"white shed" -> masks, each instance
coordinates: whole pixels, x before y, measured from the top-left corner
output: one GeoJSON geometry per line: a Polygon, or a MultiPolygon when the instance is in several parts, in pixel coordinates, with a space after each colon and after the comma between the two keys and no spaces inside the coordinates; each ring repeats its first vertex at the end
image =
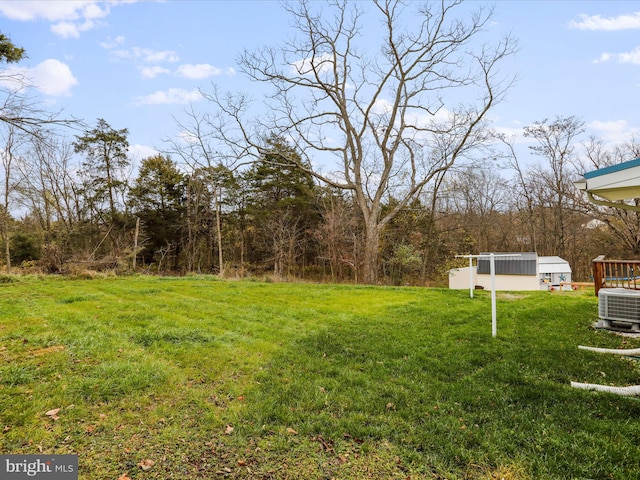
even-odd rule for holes
{"type": "MultiPolygon", "coordinates": [[[[540,289],[559,289],[563,283],[572,281],[571,275],[572,273],[569,263],[565,260],[557,256],[542,256],[538,258],[538,265],[540,284],[540,289]]],[[[565,285],[563,289],[571,289],[571,285],[565,285]]]]}
{"type": "MultiPolygon", "coordinates": [[[[571,282],[571,269],[567,261],[557,256],[539,256],[534,252],[522,252],[518,253],[496,253],[495,260],[495,274],[496,290],[531,290],[560,288],[560,282],[571,282]]],[[[486,289],[491,289],[490,267],[488,253],[486,257],[478,259],[477,266],[472,266],[470,272],[469,267],[449,270],[449,289],[470,289],[470,280],[473,286],[486,289]]]]}

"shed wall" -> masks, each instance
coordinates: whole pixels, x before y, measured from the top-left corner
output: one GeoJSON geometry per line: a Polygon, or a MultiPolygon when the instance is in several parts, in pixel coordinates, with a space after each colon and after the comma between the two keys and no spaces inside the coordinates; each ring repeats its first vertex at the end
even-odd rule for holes
{"type": "MultiPolygon", "coordinates": [[[[470,289],[469,280],[470,278],[469,267],[464,268],[457,268],[449,270],[449,289],[470,289]]],[[[477,267],[473,266],[472,269],[472,279],[474,287],[477,283],[477,267]]]]}
{"type": "MultiPolygon", "coordinates": [[[[495,275],[495,284],[496,290],[504,291],[513,290],[539,290],[539,278],[535,275],[495,275]]],[[[491,290],[491,276],[487,274],[479,274],[477,276],[476,284],[481,286],[487,290],[491,290]]]]}

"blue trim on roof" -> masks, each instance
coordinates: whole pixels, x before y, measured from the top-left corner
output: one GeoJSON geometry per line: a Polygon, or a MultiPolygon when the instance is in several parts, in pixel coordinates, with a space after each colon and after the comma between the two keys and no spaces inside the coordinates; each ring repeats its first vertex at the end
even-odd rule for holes
{"type": "Polygon", "coordinates": [[[625,162],[607,167],[590,172],[584,173],[584,178],[587,179],[597,177],[603,175],[620,171],[633,167],[640,166],[640,158],[636,158],[636,159],[625,162]]]}

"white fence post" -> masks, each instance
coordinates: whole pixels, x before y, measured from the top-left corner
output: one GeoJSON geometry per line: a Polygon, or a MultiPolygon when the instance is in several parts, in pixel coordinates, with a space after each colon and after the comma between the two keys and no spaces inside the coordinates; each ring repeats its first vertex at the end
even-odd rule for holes
{"type": "MultiPolygon", "coordinates": [[[[469,267],[470,273],[469,277],[470,283],[470,298],[473,298],[473,292],[474,288],[473,281],[473,265],[472,258],[484,258],[489,257],[490,261],[491,297],[492,321],[492,337],[497,337],[497,319],[495,273],[495,253],[491,253],[487,255],[456,255],[457,258],[469,258],[469,267]]],[[[500,254],[496,256],[522,256],[519,254],[508,254],[500,255],[500,254]]]]}
{"type": "Polygon", "coordinates": [[[490,265],[491,287],[491,295],[492,317],[492,337],[496,338],[497,334],[497,329],[496,306],[496,297],[495,274],[495,256],[492,252],[490,255],[490,265]]]}

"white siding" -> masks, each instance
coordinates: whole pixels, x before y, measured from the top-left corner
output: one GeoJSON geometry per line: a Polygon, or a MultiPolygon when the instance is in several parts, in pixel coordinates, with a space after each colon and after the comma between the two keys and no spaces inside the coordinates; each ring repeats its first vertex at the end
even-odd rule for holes
{"type": "MultiPolygon", "coordinates": [[[[449,289],[469,289],[470,287],[469,282],[470,278],[469,267],[464,268],[457,268],[449,270],[449,289]]],[[[472,267],[472,279],[474,286],[477,284],[477,267],[472,267]]]]}
{"type": "MultiPolygon", "coordinates": [[[[495,275],[495,286],[497,291],[520,290],[539,290],[539,282],[537,276],[533,275],[495,275]]],[[[478,274],[476,284],[483,286],[487,291],[491,289],[491,275],[478,274]]]]}

